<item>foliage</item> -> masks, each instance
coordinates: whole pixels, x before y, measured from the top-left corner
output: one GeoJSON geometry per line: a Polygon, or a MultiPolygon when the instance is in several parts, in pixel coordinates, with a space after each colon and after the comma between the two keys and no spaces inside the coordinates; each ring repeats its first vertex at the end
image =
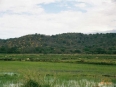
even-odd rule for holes
{"type": "Polygon", "coordinates": [[[78,53],[95,54],[116,54],[116,35],[115,33],[111,33],[101,34],[103,33],[97,34],[91,34],[73,33],[63,33],[65,34],[54,35],[50,36],[38,34],[28,35],[17,38],[8,39],[4,40],[5,39],[0,39],[0,53],[31,53],[48,54],[68,54],[72,53],[73,54],[78,53]]]}
{"type": "Polygon", "coordinates": [[[36,82],[35,81],[30,79],[30,80],[26,82],[28,83],[25,83],[23,87],[41,87],[41,85],[40,85],[36,82]]]}

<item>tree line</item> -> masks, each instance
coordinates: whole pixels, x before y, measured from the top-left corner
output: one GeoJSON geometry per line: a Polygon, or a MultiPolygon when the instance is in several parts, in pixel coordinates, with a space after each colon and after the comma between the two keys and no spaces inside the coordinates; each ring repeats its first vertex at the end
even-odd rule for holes
{"type": "Polygon", "coordinates": [[[38,34],[33,34],[24,36],[17,38],[4,39],[0,39],[0,53],[21,53],[19,54],[26,53],[32,53],[49,54],[73,54],[77,53],[92,54],[116,54],[116,33],[110,33],[102,34],[104,33],[91,34],[73,33],[62,33],[64,34],[51,35],[53,36],[38,34]]]}

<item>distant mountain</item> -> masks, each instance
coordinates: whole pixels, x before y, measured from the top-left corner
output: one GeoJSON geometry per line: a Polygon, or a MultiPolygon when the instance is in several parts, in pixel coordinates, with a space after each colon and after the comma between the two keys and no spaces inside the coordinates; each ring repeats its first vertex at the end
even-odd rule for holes
{"type": "Polygon", "coordinates": [[[54,54],[67,54],[74,53],[72,54],[79,53],[96,54],[116,54],[116,33],[111,33],[101,34],[103,33],[97,34],[91,34],[73,33],[63,33],[65,34],[61,34],[49,36],[45,35],[37,34],[28,35],[17,38],[7,39],[0,39],[0,53],[31,53],[54,54]]]}
{"type": "Polygon", "coordinates": [[[116,29],[109,31],[111,33],[116,33],[116,29]]]}

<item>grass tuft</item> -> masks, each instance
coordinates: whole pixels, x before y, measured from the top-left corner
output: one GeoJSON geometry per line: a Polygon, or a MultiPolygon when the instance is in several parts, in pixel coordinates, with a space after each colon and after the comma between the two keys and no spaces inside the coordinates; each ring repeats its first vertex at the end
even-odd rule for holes
{"type": "Polygon", "coordinates": [[[21,87],[43,87],[39,84],[37,84],[39,83],[35,81],[30,79],[30,80],[25,83],[24,86],[21,87]]]}

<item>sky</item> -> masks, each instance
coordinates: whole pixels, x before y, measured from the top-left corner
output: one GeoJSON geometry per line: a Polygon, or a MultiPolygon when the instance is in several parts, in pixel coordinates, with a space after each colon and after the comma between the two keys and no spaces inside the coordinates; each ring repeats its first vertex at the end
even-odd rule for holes
{"type": "Polygon", "coordinates": [[[48,35],[52,35],[66,33],[86,33],[84,34],[93,33],[109,33],[111,32],[116,33],[116,0],[0,0],[0,38],[5,39],[9,38],[13,38],[23,36],[29,34],[35,34],[35,33],[48,35]]]}

